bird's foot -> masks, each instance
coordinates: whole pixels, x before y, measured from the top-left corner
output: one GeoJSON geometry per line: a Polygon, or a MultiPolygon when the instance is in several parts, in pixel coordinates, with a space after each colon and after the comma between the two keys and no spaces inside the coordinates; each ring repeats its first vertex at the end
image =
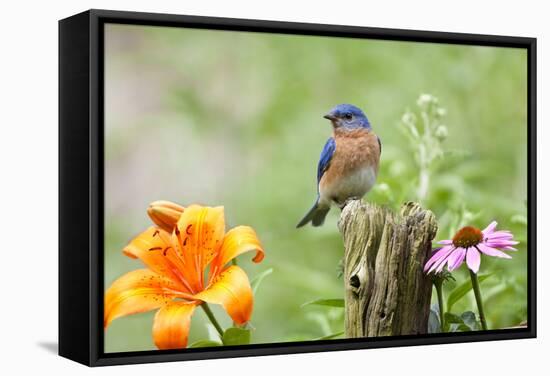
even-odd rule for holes
{"type": "Polygon", "coordinates": [[[338,204],[338,208],[339,207],[341,211],[342,210],[352,201],[358,200],[362,199],[359,197],[350,197],[346,199],[342,204],[338,204]]]}

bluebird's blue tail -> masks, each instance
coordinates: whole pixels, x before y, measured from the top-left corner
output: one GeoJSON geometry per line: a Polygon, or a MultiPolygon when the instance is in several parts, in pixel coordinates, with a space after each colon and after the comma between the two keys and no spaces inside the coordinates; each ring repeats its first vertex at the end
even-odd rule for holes
{"type": "Polygon", "coordinates": [[[319,204],[319,197],[313,206],[296,227],[299,228],[305,225],[311,221],[313,226],[317,227],[323,224],[326,216],[330,209],[330,206],[324,206],[319,204]]]}

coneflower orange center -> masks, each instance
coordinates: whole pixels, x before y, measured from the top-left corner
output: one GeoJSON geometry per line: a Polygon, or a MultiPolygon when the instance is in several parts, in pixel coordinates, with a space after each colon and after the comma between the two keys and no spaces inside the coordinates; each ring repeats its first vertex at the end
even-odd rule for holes
{"type": "Polygon", "coordinates": [[[455,235],[452,240],[454,246],[459,247],[466,248],[474,246],[482,242],[483,238],[483,233],[478,229],[471,226],[467,226],[460,229],[455,235]]]}

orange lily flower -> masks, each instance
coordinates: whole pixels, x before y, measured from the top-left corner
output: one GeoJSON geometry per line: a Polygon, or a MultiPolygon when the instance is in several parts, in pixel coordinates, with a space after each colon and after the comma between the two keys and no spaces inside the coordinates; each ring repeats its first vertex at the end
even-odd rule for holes
{"type": "Polygon", "coordinates": [[[226,266],[233,259],[244,252],[257,251],[252,261],[259,263],[264,257],[264,252],[255,232],[250,226],[238,226],[225,233],[224,207],[205,207],[194,205],[185,208],[167,201],[159,201],[152,204],[147,212],[157,225],[149,228],[130,242],[123,251],[127,256],[139,259],[148,267],[127,273],[115,281],[105,292],[104,323],[105,329],[114,319],[128,315],[158,309],[154,318],[153,337],[156,346],[160,349],[185,348],[187,343],[191,317],[196,307],[204,303],[220,304],[236,324],[242,325],[250,320],[253,307],[253,296],[249,280],[244,270],[235,265],[226,266]]]}

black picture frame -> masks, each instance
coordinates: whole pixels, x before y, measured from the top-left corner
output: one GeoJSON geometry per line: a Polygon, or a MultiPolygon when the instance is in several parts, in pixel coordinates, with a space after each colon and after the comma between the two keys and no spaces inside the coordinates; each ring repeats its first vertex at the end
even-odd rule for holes
{"type": "Polygon", "coordinates": [[[299,23],[100,10],[90,10],[59,21],[59,355],[90,366],[250,356],[434,344],[528,338],[536,338],[536,81],[536,38],[468,34],[299,23]],[[103,26],[107,23],[185,27],[191,28],[325,36],[470,45],[513,47],[526,49],[528,58],[528,244],[528,327],[524,328],[461,333],[331,340],[246,345],[231,347],[113,353],[103,353],[103,171],[103,57],[104,35],[103,26]]]}

